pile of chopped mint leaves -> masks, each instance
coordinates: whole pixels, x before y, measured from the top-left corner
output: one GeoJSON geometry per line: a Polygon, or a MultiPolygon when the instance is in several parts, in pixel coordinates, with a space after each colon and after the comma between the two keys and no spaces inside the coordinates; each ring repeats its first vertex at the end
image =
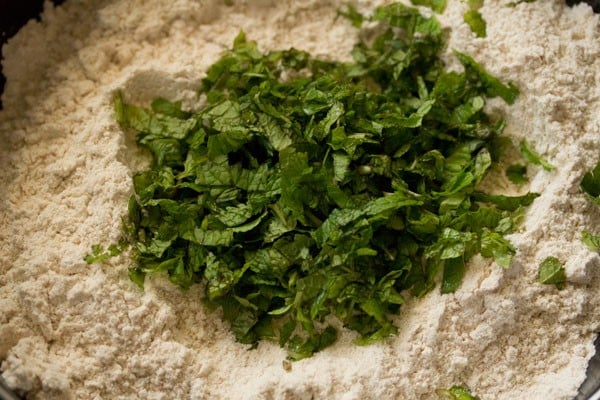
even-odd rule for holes
{"type": "MultiPolygon", "coordinates": [[[[481,193],[476,186],[498,160],[498,139],[505,122],[484,112],[486,98],[499,96],[512,105],[519,91],[491,76],[471,56],[454,51],[464,68],[463,73],[446,71],[439,55],[444,48],[444,33],[435,17],[423,17],[417,9],[397,3],[377,8],[369,19],[381,25],[374,37],[358,42],[352,50],[353,62],[322,60],[295,49],[263,53],[240,32],[229,52],[209,68],[199,91],[206,105],[196,114],[181,109],[181,104],[157,98],[148,109],[127,103],[119,92],[115,97],[116,118],[123,128],[137,131],[137,143],[150,151],[152,166],[135,174],[123,242],[109,250],[111,256],[129,244],[136,264],[130,270],[130,278],[142,287],[146,274],[165,273],[173,283],[185,289],[200,283],[205,284],[205,303],[212,309],[220,308],[236,339],[255,346],[262,339],[276,340],[287,349],[291,359],[300,360],[335,342],[338,333],[334,319],[358,333],[360,344],[381,340],[397,332],[392,320],[408,295],[421,296],[433,289],[439,276],[443,294],[458,289],[469,261],[476,253],[493,260],[506,269],[516,251],[504,235],[512,231],[522,208],[532,203],[537,194],[514,197],[481,193]]],[[[88,262],[108,256],[97,246],[88,262]]]]}

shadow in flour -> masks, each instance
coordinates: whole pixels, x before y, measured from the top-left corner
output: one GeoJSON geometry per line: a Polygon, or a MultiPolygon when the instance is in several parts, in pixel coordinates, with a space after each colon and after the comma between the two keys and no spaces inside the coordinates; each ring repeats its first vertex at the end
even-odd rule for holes
{"type": "Polygon", "coordinates": [[[578,396],[573,400],[600,399],[600,336],[597,336],[594,344],[596,353],[589,362],[586,374],[587,377],[579,389],[578,396]]]}

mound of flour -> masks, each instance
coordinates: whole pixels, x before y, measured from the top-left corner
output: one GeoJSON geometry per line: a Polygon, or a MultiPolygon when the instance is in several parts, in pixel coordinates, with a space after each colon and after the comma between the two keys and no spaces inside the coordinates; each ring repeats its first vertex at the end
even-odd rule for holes
{"type": "MultiPolygon", "coordinates": [[[[600,257],[581,244],[580,232],[585,229],[600,234],[600,210],[580,194],[579,181],[600,155],[600,19],[587,5],[568,9],[561,0],[547,0],[507,7],[508,1],[488,1],[481,11],[488,24],[488,38],[476,39],[462,20],[466,4],[452,0],[440,20],[450,29],[450,47],[469,53],[503,80],[513,80],[522,92],[512,108],[493,100],[489,108],[507,115],[507,134],[516,142],[525,139],[557,168],[551,172],[529,167],[530,190],[542,193],[526,213],[521,230],[510,237],[518,252],[510,270],[478,258],[471,263],[466,280],[455,294],[441,296],[438,290],[403,307],[397,321],[400,333],[389,341],[361,348],[352,344],[353,334],[346,332],[334,346],[284,369],[285,352],[276,344],[263,342],[255,351],[235,342],[217,313],[211,314],[200,304],[201,286],[184,293],[161,277],[150,278],[143,293],[125,275],[129,260],[124,255],[106,265],[86,265],[82,260],[92,244],[117,240],[131,187],[131,176],[143,160],[132,139],[114,123],[111,92],[121,88],[130,102],[145,103],[159,95],[194,107],[199,78],[242,29],[265,50],[295,47],[329,59],[346,59],[358,32],[335,14],[342,1],[304,1],[234,0],[232,7],[219,0],[100,0],[89,2],[72,0],[57,8],[47,3],[41,23],[31,22],[2,49],[7,82],[0,121],[0,371],[7,384],[34,399],[432,399],[435,389],[464,383],[483,399],[572,399],[585,376],[587,361],[594,354],[593,340],[600,327],[600,257]],[[537,282],[538,263],[551,254],[564,262],[569,282],[563,291],[537,282]]],[[[509,194],[516,190],[499,176],[489,188],[509,194]]],[[[370,11],[375,2],[357,0],[358,9],[370,11]]]]}

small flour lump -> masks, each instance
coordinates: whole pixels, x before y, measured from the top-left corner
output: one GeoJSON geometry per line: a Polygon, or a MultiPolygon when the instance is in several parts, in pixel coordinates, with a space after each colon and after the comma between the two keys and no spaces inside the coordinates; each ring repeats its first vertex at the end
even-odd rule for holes
{"type": "MultiPolygon", "coordinates": [[[[561,0],[545,0],[508,7],[509,0],[487,1],[481,11],[487,22],[487,38],[476,38],[462,20],[467,4],[451,0],[440,20],[449,31],[448,66],[459,68],[451,53],[452,47],[470,54],[496,76],[516,83],[522,92],[513,106],[490,100],[490,109],[507,117],[506,134],[516,143],[524,139],[557,168],[552,172],[530,165],[528,190],[542,194],[527,211],[521,229],[508,237],[518,251],[509,270],[476,256],[458,292],[441,296],[438,288],[421,299],[409,299],[396,319],[398,337],[362,348],[353,344],[354,334],[346,331],[335,345],[284,370],[282,363],[287,354],[274,343],[262,342],[255,351],[235,342],[224,322],[201,305],[202,286],[183,292],[162,277],[149,277],[144,293],[128,280],[126,254],[103,265],[88,265],[82,260],[92,244],[116,241],[131,188],[131,175],[145,162],[134,141],[117,126],[112,109],[112,93],[120,88],[131,103],[146,104],[156,96],[183,101],[187,108],[197,107],[195,91],[202,76],[242,29],[264,50],[296,47],[328,59],[347,59],[358,32],[335,13],[344,1],[235,0],[232,7],[219,0],[107,0],[83,1],[69,0],[59,8],[46,3],[41,22],[30,22],[2,49],[7,80],[0,123],[0,372],[10,386],[34,399],[433,399],[435,389],[464,384],[483,399],[572,399],[585,376],[587,362],[594,352],[593,340],[600,327],[600,256],[587,249],[580,239],[582,229],[600,233],[600,209],[585,198],[578,187],[582,176],[600,158],[600,18],[585,4],[568,9],[561,0]],[[568,281],[565,290],[537,283],[538,264],[549,255],[559,258],[565,265],[568,281]]],[[[506,194],[518,194],[500,173],[486,188],[506,194]]],[[[368,12],[382,2],[356,0],[357,9],[368,12]]]]}

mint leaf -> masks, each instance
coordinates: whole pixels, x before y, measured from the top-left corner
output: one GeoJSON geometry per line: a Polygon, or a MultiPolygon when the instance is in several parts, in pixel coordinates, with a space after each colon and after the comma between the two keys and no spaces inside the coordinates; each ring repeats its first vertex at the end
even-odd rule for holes
{"type": "Polygon", "coordinates": [[[525,165],[519,164],[514,164],[506,168],[505,172],[510,181],[516,184],[520,185],[528,182],[527,173],[527,169],[525,165]]]}
{"type": "Polygon", "coordinates": [[[586,244],[590,250],[600,252],[600,235],[594,235],[587,231],[582,231],[582,240],[584,244],[586,244]]]}
{"type": "Polygon", "coordinates": [[[124,103],[121,92],[117,92],[114,97],[114,106],[116,118],[120,125],[125,128],[131,128],[145,135],[140,136],[139,140],[146,138],[145,140],[167,138],[182,139],[196,126],[197,122],[194,118],[186,119],[177,118],[170,115],[157,113],[143,108],[124,103]]]}
{"type": "Polygon", "coordinates": [[[539,267],[539,271],[538,278],[541,284],[554,284],[559,289],[564,288],[566,281],[566,277],[565,270],[560,260],[555,257],[548,257],[540,263],[539,267]]]}
{"type": "Polygon", "coordinates": [[[510,242],[497,232],[483,231],[481,238],[481,255],[488,258],[494,258],[497,264],[504,268],[509,268],[512,258],[516,252],[514,248],[510,243],[510,242]]]}
{"type": "Polygon", "coordinates": [[[487,36],[486,31],[486,23],[481,14],[478,10],[468,10],[463,16],[464,21],[470,28],[472,32],[476,34],[477,37],[484,38],[487,36]]]}
{"type": "Polygon", "coordinates": [[[543,159],[541,157],[538,153],[533,150],[525,140],[520,142],[520,149],[521,153],[525,159],[529,162],[540,166],[547,171],[551,171],[555,169],[555,167],[543,159]]]}
{"type": "Polygon", "coordinates": [[[445,9],[446,5],[446,0],[411,0],[411,3],[414,5],[426,6],[431,8],[434,12],[439,13],[443,13],[445,9]]]}
{"type": "Polygon", "coordinates": [[[509,8],[510,7],[514,7],[518,5],[518,4],[525,3],[532,3],[538,0],[519,0],[517,1],[508,3],[509,8]]]}
{"type": "Polygon", "coordinates": [[[444,266],[444,271],[442,280],[441,293],[453,293],[459,288],[466,271],[465,264],[463,257],[458,257],[454,258],[446,259],[444,266]]]}
{"type": "Polygon", "coordinates": [[[600,206],[600,161],[598,161],[594,169],[586,173],[583,178],[581,182],[580,186],[583,192],[598,205],[600,206]]]}
{"type": "Polygon", "coordinates": [[[436,394],[446,399],[451,400],[479,400],[479,397],[473,396],[467,388],[462,386],[454,386],[449,389],[440,389],[436,390],[436,394]]]}
{"type": "Polygon", "coordinates": [[[484,4],[484,0],[468,0],[467,2],[470,9],[463,14],[463,19],[465,23],[469,26],[472,32],[476,34],[477,37],[486,37],[486,23],[481,14],[479,10],[484,4]]]}
{"type": "Polygon", "coordinates": [[[164,114],[164,115],[180,119],[186,119],[191,117],[191,113],[183,111],[181,107],[181,101],[176,102],[172,102],[164,98],[157,98],[152,101],[151,106],[152,110],[157,113],[164,114]]]}
{"type": "Polygon", "coordinates": [[[125,248],[125,244],[110,244],[106,250],[104,250],[103,246],[97,244],[92,246],[92,252],[84,257],[84,261],[88,264],[103,262],[122,253],[125,248]]]}
{"type": "Polygon", "coordinates": [[[499,96],[506,102],[509,104],[513,104],[519,92],[516,86],[511,83],[504,85],[496,78],[487,73],[484,68],[471,57],[454,49],[454,53],[465,68],[468,79],[477,79],[484,85],[487,96],[492,97],[499,96]]]}
{"type": "Polygon", "coordinates": [[[480,9],[484,4],[484,0],[467,0],[468,5],[470,9],[480,9]]]}
{"type": "Polygon", "coordinates": [[[527,193],[526,195],[518,196],[490,195],[478,192],[473,194],[474,200],[487,203],[492,203],[501,210],[514,211],[518,210],[519,208],[531,205],[536,198],[540,195],[536,193],[527,193]]]}
{"type": "Polygon", "coordinates": [[[344,17],[350,21],[355,28],[360,28],[365,19],[365,17],[359,12],[356,9],[352,4],[348,3],[346,6],[346,10],[344,11],[340,9],[337,12],[338,15],[344,17]]]}

